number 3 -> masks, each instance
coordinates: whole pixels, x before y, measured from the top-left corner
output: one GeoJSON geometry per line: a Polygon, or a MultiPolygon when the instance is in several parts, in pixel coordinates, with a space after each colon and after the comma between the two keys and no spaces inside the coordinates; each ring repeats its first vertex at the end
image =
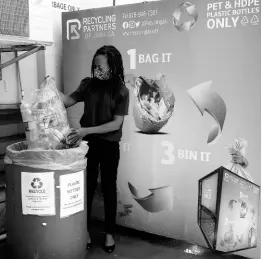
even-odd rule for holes
{"type": "Polygon", "coordinates": [[[162,159],[161,162],[163,164],[167,164],[165,165],[169,164],[169,165],[174,163],[175,158],[174,155],[174,147],[172,143],[165,141],[164,141],[160,144],[165,147],[166,147],[166,149],[164,153],[167,158],[166,159],[162,159]]]}

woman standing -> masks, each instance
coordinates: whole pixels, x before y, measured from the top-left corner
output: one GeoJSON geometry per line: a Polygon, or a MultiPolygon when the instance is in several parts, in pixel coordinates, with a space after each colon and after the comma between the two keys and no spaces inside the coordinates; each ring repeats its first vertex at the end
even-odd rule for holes
{"type": "MultiPolygon", "coordinates": [[[[92,203],[97,183],[99,164],[101,171],[101,181],[104,199],[105,217],[105,241],[104,248],[108,253],[113,252],[115,248],[115,244],[113,235],[115,226],[117,203],[116,183],[117,179],[117,172],[120,156],[119,143],[121,139],[124,116],[128,114],[129,98],[129,92],[125,85],[122,57],[119,51],[113,46],[102,46],[95,54],[93,58],[91,70],[92,77],[83,79],[78,89],[69,96],[61,94],[61,97],[66,107],[70,107],[78,102],[84,102],[84,112],[80,122],[81,128],[78,129],[67,138],[71,143],[81,139],[88,141],[89,148],[87,156],[87,198],[88,220],[88,233],[90,233],[90,222],[92,203]]],[[[87,246],[87,250],[91,249],[92,245],[90,234],[88,238],[87,246]]]]}

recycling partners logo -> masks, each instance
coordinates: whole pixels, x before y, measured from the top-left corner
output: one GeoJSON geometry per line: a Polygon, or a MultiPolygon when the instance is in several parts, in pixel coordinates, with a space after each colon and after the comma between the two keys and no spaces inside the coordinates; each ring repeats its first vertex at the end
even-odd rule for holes
{"type": "Polygon", "coordinates": [[[176,8],[173,14],[173,23],[175,27],[176,27],[178,31],[189,31],[195,24],[198,18],[198,14],[196,10],[195,6],[188,2],[184,2],[186,3],[182,3],[178,8],[176,8]]]}
{"type": "Polygon", "coordinates": [[[69,40],[73,40],[80,39],[80,35],[81,23],[78,19],[70,19],[72,20],[67,20],[66,24],[67,34],[67,39],[69,40]]]}
{"type": "Polygon", "coordinates": [[[41,189],[43,187],[43,183],[40,178],[34,178],[32,182],[31,183],[32,188],[35,189],[41,189]]]}

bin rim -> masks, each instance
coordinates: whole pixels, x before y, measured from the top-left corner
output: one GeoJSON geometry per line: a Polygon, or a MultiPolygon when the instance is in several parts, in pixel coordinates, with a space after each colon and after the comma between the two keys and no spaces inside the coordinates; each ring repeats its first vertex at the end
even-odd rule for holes
{"type": "Polygon", "coordinates": [[[87,145],[87,141],[81,141],[80,145],[78,147],[66,149],[56,149],[58,150],[53,149],[49,149],[45,150],[41,149],[30,149],[14,150],[12,147],[16,146],[20,144],[21,145],[25,145],[23,146],[28,147],[28,145],[27,141],[21,141],[12,144],[6,147],[6,149],[16,153],[27,152],[48,152],[50,153],[59,151],[63,152],[62,151],[70,152],[70,150],[75,151],[79,150],[81,148],[81,144],[83,147],[83,143],[85,145],[87,145]]]}

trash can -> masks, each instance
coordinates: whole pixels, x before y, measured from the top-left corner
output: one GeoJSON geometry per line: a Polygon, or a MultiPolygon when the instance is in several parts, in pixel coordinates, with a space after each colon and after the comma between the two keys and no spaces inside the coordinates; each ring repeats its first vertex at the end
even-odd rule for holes
{"type": "Polygon", "coordinates": [[[20,142],[7,147],[5,159],[6,183],[7,242],[10,253],[10,257],[18,259],[81,259],[85,257],[85,250],[87,234],[86,179],[86,160],[85,156],[88,149],[86,142],[82,142],[79,147],[65,150],[27,150],[27,142],[20,142]]]}

